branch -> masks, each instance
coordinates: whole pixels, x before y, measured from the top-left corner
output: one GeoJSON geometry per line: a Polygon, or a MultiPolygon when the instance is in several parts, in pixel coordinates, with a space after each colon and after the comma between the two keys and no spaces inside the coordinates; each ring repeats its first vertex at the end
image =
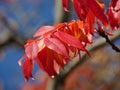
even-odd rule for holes
{"type": "Polygon", "coordinates": [[[16,26],[13,26],[14,23],[9,20],[8,21],[8,17],[7,19],[4,15],[0,14],[0,20],[7,29],[5,29],[10,31],[10,33],[9,31],[10,35],[9,39],[4,42],[5,43],[0,44],[0,48],[4,47],[9,44],[14,42],[15,43],[21,47],[23,47],[23,46],[25,43],[27,39],[26,37],[22,35],[18,32],[17,33],[17,29],[16,26]]]}
{"type": "Polygon", "coordinates": [[[111,41],[108,36],[109,35],[106,35],[104,31],[100,30],[98,30],[98,34],[104,38],[105,38],[107,43],[110,45],[111,45],[112,49],[116,51],[116,52],[120,52],[120,49],[113,43],[111,41]]]}

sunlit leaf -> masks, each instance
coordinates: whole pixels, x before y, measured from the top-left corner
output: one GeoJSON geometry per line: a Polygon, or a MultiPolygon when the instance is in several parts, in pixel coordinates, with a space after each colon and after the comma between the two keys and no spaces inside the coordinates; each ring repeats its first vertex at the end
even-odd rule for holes
{"type": "Polygon", "coordinates": [[[30,41],[30,39],[25,46],[25,51],[28,58],[34,60],[36,59],[38,52],[39,49],[38,48],[37,42],[33,40],[30,41]]]}
{"type": "Polygon", "coordinates": [[[76,38],[71,35],[70,35],[66,33],[64,33],[60,31],[59,31],[54,34],[61,40],[69,45],[80,49],[84,51],[85,49],[83,45],[79,40],[79,39],[76,38]]]}
{"type": "Polygon", "coordinates": [[[46,37],[44,41],[46,46],[51,49],[64,56],[68,58],[68,56],[69,58],[68,53],[65,47],[61,42],[61,41],[55,38],[53,38],[47,37],[47,39],[46,37]]]}
{"type": "Polygon", "coordinates": [[[42,27],[38,29],[38,31],[34,34],[34,38],[35,37],[41,36],[47,33],[55,30],[55,27],[51,26],[42,26],[42,27]]]}

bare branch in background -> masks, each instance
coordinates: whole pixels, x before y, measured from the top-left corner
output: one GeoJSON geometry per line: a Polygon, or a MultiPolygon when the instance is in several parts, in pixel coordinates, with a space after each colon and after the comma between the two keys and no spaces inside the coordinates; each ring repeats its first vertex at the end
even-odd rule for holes
{"type": "Polygon", "coordinates": [[[4,32],[0,34],[2,35],[3,34],[4,36],[5,37],[1,36],[4,38],[2,38],[3,42],[0,43],[0,48],[1,48],[9,44],[14,42],[15,43],[21,47],[23,47],[23,46],[25,43],[27,39],[25,36],[21,35],[22,34],[17,31],[18,28],[16,23],[14,23],[6,17],[4,15],[0,14],[0,21],[2,24],[2,26],[3,24],[5,28],[1,31],[4,32]],[[7,40],[6,38],[7,36],[7,40]]]}
{"type": "Polygon", "coordinates": [[[106,35],[104,31],[100,30],[98,30],[99,35],[106,39],[106,41],[112,48],[114,50],[117,52],[120,52],[120,50],[115,44],[111,42],[108,36],[109,35],[106,35]]]}

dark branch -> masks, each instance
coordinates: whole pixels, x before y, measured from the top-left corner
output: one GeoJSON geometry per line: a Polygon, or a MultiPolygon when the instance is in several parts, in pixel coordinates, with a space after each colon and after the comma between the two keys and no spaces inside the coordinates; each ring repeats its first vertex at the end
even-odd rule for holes
{"type": "Polygon", "coordinates": [[[103,31],[101,30],[98,30],[99,35],[106,39],[106,41],[112,48],[114,50],[117,52],[120,52],[120,50],[115,44],[111,42],[108,36],[109,35],[105,35],[107,34],[103,31]]]}

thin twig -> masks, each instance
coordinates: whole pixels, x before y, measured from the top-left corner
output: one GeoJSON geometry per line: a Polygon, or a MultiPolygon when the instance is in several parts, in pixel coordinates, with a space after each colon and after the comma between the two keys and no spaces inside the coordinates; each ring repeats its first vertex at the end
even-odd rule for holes
{"type": "Polygon", "coordinates": [[[103,31],[101,30],[98,30],[99,35],[106,39],[106,41],[112,48],[114,50],[117,52],[120,52],[120,50],[115,44],[111,42],[108,36],[109,35],[105,35],[107,34],[103,31]]]}

